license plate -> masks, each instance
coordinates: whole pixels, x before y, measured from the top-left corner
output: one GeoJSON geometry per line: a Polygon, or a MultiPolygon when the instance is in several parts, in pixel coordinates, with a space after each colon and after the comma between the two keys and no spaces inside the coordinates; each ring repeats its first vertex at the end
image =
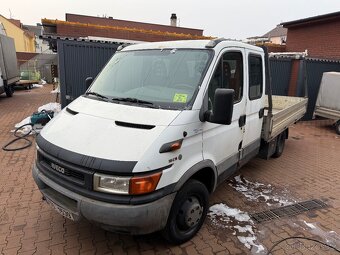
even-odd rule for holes
{"type": "Polygon", "coordinates": [[[74,219],[72,213],[60,206],[56,204],[52,201],[46,198],[46,202],[50,205],[59,213],[64,217],[74,221],[74,219]]]}

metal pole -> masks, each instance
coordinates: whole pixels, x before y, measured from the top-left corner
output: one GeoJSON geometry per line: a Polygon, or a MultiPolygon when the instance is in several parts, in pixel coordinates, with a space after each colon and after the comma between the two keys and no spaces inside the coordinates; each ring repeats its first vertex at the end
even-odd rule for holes
{"type": "Polygon", "coordinates": [[[265,78],[266,82],[266,86],[268,98],[268,117],[272,116],[273,103],[272,100],[272,88],[271,83],[272,81],[270,67],[268,51],[267,47],[263,46],[260,47],[264,50],[265,56],[265,60],[266,76],[265,78]]]}

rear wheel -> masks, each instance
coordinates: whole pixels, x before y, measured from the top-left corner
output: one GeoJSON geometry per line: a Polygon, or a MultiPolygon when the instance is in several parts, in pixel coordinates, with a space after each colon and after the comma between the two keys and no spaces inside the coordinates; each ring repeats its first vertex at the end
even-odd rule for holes
{"type": "Polygon", "coordinates": [[[340,120],[338,120],[335,125],[336,131],[337,134],[340,135],[340,120]]]}
{"type": "Polygon", "coordinates": [[[163,236],[171,243],[176,244],[180,244],[185,242],[189,240],[198,232],[202,225],[206,216],[208,209],[209,204],[208,199],[209,193],[205,185],[200,182],[196,180],[189,180],[182,188],[177,194],[172,206],[169,217],[167,223],[165,227],[162,231],[163,236]]]}
{"type": "Polygon", "coordinates": [[[277,141],[275,151],[273,155],[272,156],[273,158],[277,158],[281,156],[284,150],[286,137],[285,136],[285,132],[283,132],[278,136],[277,141]]]}
{"type": "Polygon", "coordinates": [[[14,93],[13,88],[12,86],[8,85],[9,86],[5,86],[5,92],[7,97],[12,97],[13,93],[14,93]]]}

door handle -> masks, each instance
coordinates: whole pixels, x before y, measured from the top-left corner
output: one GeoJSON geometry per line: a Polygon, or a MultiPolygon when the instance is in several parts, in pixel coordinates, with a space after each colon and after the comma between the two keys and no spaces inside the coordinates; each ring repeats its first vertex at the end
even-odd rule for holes
{"type": "Polygon", "coordinates": [[[239,127],[241,127],[245,126],[246,122],[246,115],[242,115],[241,117],[240,115],[239,122],[239,127]]]}

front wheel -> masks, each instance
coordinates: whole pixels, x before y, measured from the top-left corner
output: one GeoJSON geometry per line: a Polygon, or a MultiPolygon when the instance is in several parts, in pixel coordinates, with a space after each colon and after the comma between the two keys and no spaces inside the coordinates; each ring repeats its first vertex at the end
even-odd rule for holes
{"type": "Polygon", "coordinates": [[[336,132],[339,136],[340,134],[340,120],[338,120],[335,125],[336,132]]]}
{"type": "Polygon", "coordinates": [[[207,214],[209,203],[209,193],[205,185],[200,182],[196,180],[189,180],[181,189],[177,194],[172,206],[165,228],[161,231],[165,239],[174,244],[180,244],[185,242],[189,240],[198,232],[202,225],[204,221],[207,214]]]}

